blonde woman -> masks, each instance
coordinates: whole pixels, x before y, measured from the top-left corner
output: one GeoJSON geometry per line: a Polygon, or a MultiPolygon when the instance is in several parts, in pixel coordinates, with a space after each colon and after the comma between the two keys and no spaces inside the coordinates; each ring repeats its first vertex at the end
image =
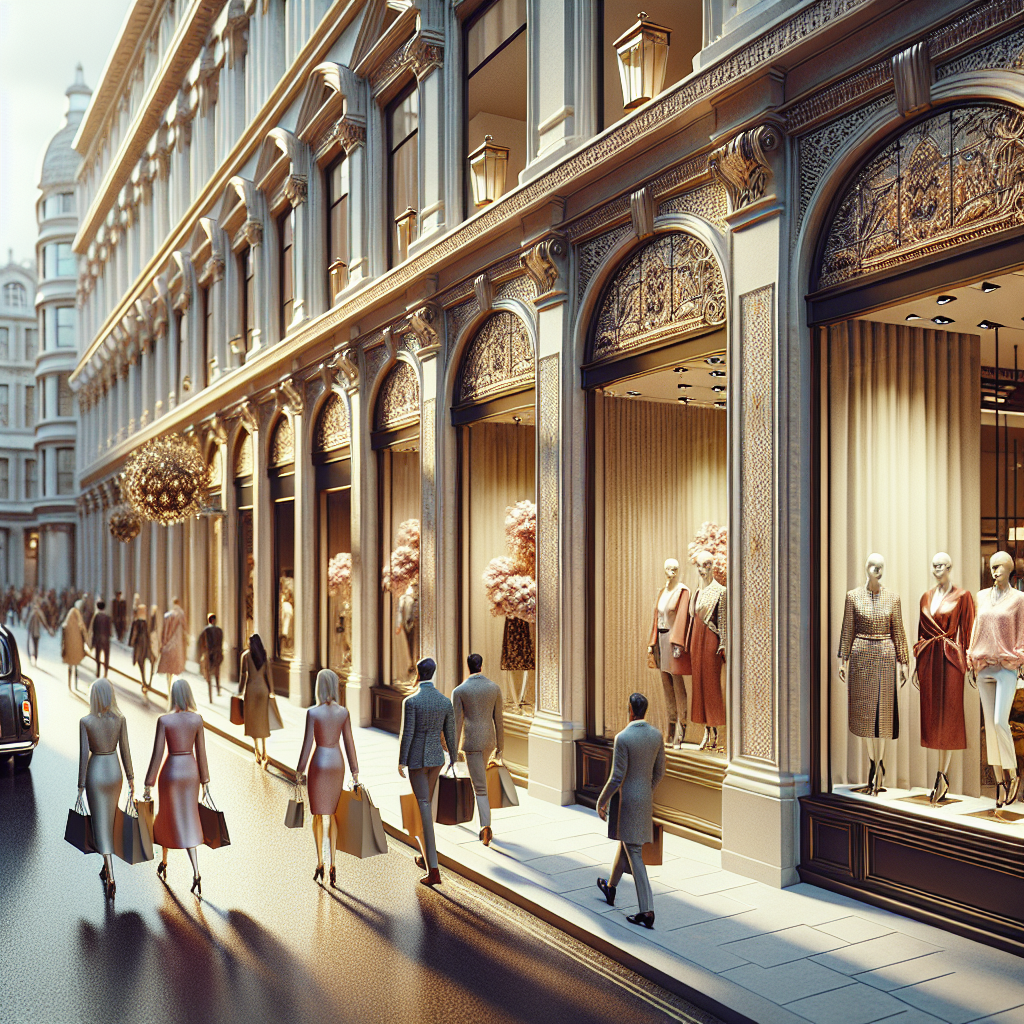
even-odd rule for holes
{"type": "Polygon", "coordinates": [[[90,687],[90,713],[80,720],[80,753],[78,787],[79,797],[85,791],[92,822],[93,841],[97,851],[103,856],[104,865],[100,873],[108,899],[114,897],[116,888],[112,869],[114,817],[119,803],[123,776],[118,757],[118,747],[131,794],[134,799],[134,777],[125,720],[118,709],[112,685],[106,677],[100,677],[90,687]]]}
{"type": "Polygon", "coordinates": [[[358,764],[353,739],[349,711],[340,705],[338,676],[331,669],[321,669],[316,680],[317,705],[307,711],[303,743],[296,771],[300,781],[306,781],[318,864],[314,874],[314,881],[322,881],[324,873],[323,844],[324,817],[328,822],[330,851],[330,883],[333,888],[336,882],[335,858],[337,843],[337,826],[333,816],[343,791],[345,776],[345,764],[339,743],[344,740],[345,754],[352,771],[353,783],[358,786],[358,764]],[[304,773],[308,761],[309,765],[308,781],[304,773]]]}
{"type": "Polygon", "coordinates": [[[194,876],[191,891],[201,897],[201,877],[199,873],[196,848],[204,842],[199,810],[200,784],[209,803],[209,777],[203,720],[196,710],[196,705],[190,686],[184,678],[178,678],[172,683],[170,695],[171,711],[159,717],[151,762],[147,773],[144,800],[151,800],[151,786],[158,781],[159,798],[153,833],[154,842],[163,848],[162,859],[157,868],[158,875],[166,882],[167,857],[169,849],[186,849],[191,862],[194,876]],[[160,767],[166,745],[168,755],[160,767]]]}
{"type": "Polygon", "coordinates": [[[88,635],[83,615],[83,601],[79,598],[68,612],[62,627],[62,660],[68,667],[68,687],[72,690],[72,673],[74,673],[74,683],[76,687],[78,682],[77,669],[85,656],[88,643],[88,635]]]}

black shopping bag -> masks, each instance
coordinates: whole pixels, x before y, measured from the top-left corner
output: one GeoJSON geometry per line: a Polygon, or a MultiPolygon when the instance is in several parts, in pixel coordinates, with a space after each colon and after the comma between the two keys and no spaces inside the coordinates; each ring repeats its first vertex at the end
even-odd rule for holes
{"type": "Polygon", "coordinates": [[[223,812],[217,810],[210,799],[209,804],[200,802],[198,807],[202,827],[204,844],[212,849],[217,849],[231,844],[225,818],[223,812]]]}
{"type": "Polygon", "coordinates": [[[293,798],[289,800],[284,823],[286,828],[302,828],[304,823],[304,802],[302,799],[302,792],[300,787],[296,786],[293,798]]]}
{"type": "Polygon", "coordinates": [[[115,817],[114,834],[114,852],[119,858],[132,865],[152,860],[154,857],[150,827],[146,819],[139,815],[130,793],[122,813],[120,809],[115,817]]]}
{"type": "Polygon", "coordinates": [[[438,779],[438,792],[436,818],[437,823],[445,825],[455,825],[470,821],[473,816],[475,795],[472,780],[467,777],[442,774],[438,779]]]}
{"type": "Polygon", "coordinates": [[[97,852],[93,840],[91,821],[91,815],[87,812],[80,794],[74,808],[69,810],[64,839],[77,849],[84,853],[97,852]]]}

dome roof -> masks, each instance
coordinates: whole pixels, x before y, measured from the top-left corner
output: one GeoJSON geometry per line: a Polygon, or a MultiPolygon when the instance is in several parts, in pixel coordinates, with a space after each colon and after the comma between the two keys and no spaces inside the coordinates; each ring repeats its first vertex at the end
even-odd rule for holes
{"type": "Polygon", "coordinates": [[[84,82],[83,70],[80,64],[76,68],[75,82],[66,90],[69,104],[64,126],[51,139],[43,159],[39,187],[45,189],[62,184],[73,185],[81,158],[71,147],[92,91],[84,82]]]}

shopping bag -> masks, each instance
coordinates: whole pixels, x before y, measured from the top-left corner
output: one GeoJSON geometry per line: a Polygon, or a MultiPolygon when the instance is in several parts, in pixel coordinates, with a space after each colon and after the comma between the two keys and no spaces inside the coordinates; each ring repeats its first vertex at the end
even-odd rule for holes
{"type": "Polygon", "coordinates": [[[232,724],[239,725],[244,725],[244,704],[243,697],[238,695],[232,695],[230,701],[230,720],[232,724]]]}
{"type": "Polygon", "coordinates": [[[272,732],[284,729],[283,721],[278,708],[275,695],[271,695],[268,699],[268,711],[269,727],[272,732]]]}
{"type": "Polygon", "coordinates": [[[293,798],[288,803],[284,824],[286,828],[302,828],[304,823],[304,804],[301,787],[296,786],[293,798]]]}
{"type": "Polygon", "coordinates": [[[411,837],[419,842],[421,850],[423,849],[424,835],[423,824],[418,801],[414,793],[407,793],[400,796],[403,830],[411,837]]]}
{"type": "Polygon", "coordinates": [[[120,808],[115,816],[113,841],[114,845],[114,853],[128,864],[133,865],[154,859],[151,834],[148,824],[140,816],[129,793],[123,812],[120,808]]]}
{"type": "Polygon", "coordinates": [[[337,827],[337,847],[350,855],[363,859],[387,853],[387,842],[380,814],[364,787],[358,787],[352,790],[343,790],[334,814],[337,827]]]}
{"type": "Polygon", "coordinates": [[[151,838],[153,833],[155,813],[154,808],[154,802],[150,800],[148,801],[136,801],[135,806],[140,819],[145,825],[151,838]]]}
{"type": "Polygon", "coordinates": [[[217,849],[231,844],[224,814],[215,808],[211,799],[208,804],[200,801],[198,810],[202,827],[204,844],[212,849],[217,849]]]}
{"type": "Polygon", "coordinates": [[[437,823],[445,825],[457,825],[472,820],[474,808],[475,797],[472,780],[467,777],[441,774],[438,779],[437,785],[438,795],[436,815],[437,823]]]}
{"type": "Polygon", "coordinates": [[[515,784],[507,768],[501,762],[491,761],[488,765],[486,771],[486,782],[488,803],[492,809],[518,806],[519,802],[515,784]]]}
{"type": "Polygon", "coordinates": [[[79,795],[74,808],[69,810],[64,839],[81,852],[86,853],[96,852],[92,834],[91,817],[87,811],[81,795],[79,795]]]}
{"type": "MultiPolygon", "coordinates": [[[[657,866],[663,864],[663,826],[655,821],[653,825],[653,841],[643,844],[641,853],[644,865],[657,866]]],[[[610,801],[608,813],[608,833],[610,838],[619,839],[620,792],[616,792],[610,801]]],[[[628,858],[624,869],[626,873],[631,873],[628,858]]]]}

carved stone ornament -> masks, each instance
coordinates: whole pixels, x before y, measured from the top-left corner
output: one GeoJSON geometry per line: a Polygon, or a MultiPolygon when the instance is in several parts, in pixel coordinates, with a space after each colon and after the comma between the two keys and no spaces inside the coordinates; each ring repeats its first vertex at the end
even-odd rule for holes
{"type": "Polygon", "coordinates": [[[242,403],[239,408],[239,414],[243,423],[250,432],[256,431],[259,427],[258,411],[255,405],[250,399],[242,403]]]}
{"type": "Polygon", "coordinates": [[[1003,104],[986,104],[945,110],[903,131],[862,167],[845,190],[826,235],[816,288],[827,288],[915,260],[930,258],[949,249],[1024,224],[1024,113],[1003,104]]]}
{"type": "Polygon", "coordinates": [[[533,279],[536,285],[538,297],[554,291],[560,276],[564,275],[564,262],[568,252],[568,241],[563,235],[554,235],[540,242],[521,256],[521,264],[533,279]]]}
{"type": "Polygon", "coordinates": [[[726,316],[726,301],[723,277],[716,259],[706,244],[694,236],[680,232],[657,237],[631,256],[616,274],[602,299],[592,343],[590,361],[612,358],[622,353],[662,342],[668,338],[724,324],[726,316]]]}
{"type": "Polygon", "coordinates": [[[243,224],[240,231],[250,246],[256,246],[261,244],[263,240],[263,226],[261,222],[255,219],[249,218],[243,224]]]}
{"type": "Polygon", "coordinates": [[[297,207],[306,201],[308,188],[307,178],[303,175],[290,175],[284,180],[283,189],[284,194],[293,208],[297,207]]]}
{"type": "Polygon", "coordinates": [[[444,53],[443,45],[438,42],[429,41],[418,35],[410,43],[407,53],[407,59],[411,61],[414,72],[418,80],[424,78],[433,70],[442,66],[444,53]]]}
{"type": "Polygon", "coordinates": [[[252,434],[244,430],[236,446],[233,477],[237,479],[252,476],[254,469],[252,434]]]}
{"type": "Polygon", "coordinates": [[[533,385],[535,371],[533,349],[524,321],[507,311],[500,311],[485,320],[462,357],[457,403],[477,402],[501,393],[516,391],[533,385]]]}
{"type": "Polygon", "coordinates": [[[341,448],[350,444],[350,429],[348,413],[344,400],[333,390],[326,400],[319,414],[314,432],[313,447],[314,452],[323,453],[341,448]]]}
{"type": "Polygon", "coordinates": [[[343,117],[335,121],[328,131],[325,141],[325,146],[335,141],[339,141],[346,153],[350,153],[356,146],[366,143],[366,126],[347,116],[343,117]]]}
{"type": "Polygon", "coordinates": [[[279,386],[281,395],[285,403],[294,415],[302,415],[304,411],[304,403],[300,387],[296,386],[294,381],[285,379],[279,386]]]}
{"type": "Polygon", "coordinates": [[[763,125],[741,133],[711,153],[709,160],[709,168],[721,178],[727,190],[732,211],[737,211],[764,197],[772,177],[772,171],[766,154],[776,149],[780,142],[780,131],[773,125],[763,125]]]}
{"type": "Polygon", "coordinates": [[[926,41],[916,43],[892,57],[892,72],[898,111],[901,116],[909,116],[928,108],[931,100],[932,70],[928,52],[928,45],[926,41]]]}
{"type": "Polygon", "coordinates": [[[441,342],[438,335],[438,329],[442,322],[440,309],[434,303],[427,303],[416,310],[410,316],[409,327],[419,343],[419,353],[426,354],[424,350],[435,351],[441,342]]]}
{"type": "Polygon", "coordinates": [[[294,463],[295,457],[294,432],[289,417],[282,415],[278,420],[271,437],[270,456],[270,466],[275,468],[294,463]]]}
{"type": "Polygon", "coordinates": [[[493,308],[493,285],[488,274],[484,273],[479,275],[474,279],[473,287],[478,307],[480,312],[487,312],[493,308]]]}
{"type": "Polygon", "coordinates": [[[375,430],[391,430],[419,420],[420,412],[420,393],[418,376],[414,368],[403,360],[399,360],[387,374],[382,384],[376,401],[375,412],[375,430]]]}

